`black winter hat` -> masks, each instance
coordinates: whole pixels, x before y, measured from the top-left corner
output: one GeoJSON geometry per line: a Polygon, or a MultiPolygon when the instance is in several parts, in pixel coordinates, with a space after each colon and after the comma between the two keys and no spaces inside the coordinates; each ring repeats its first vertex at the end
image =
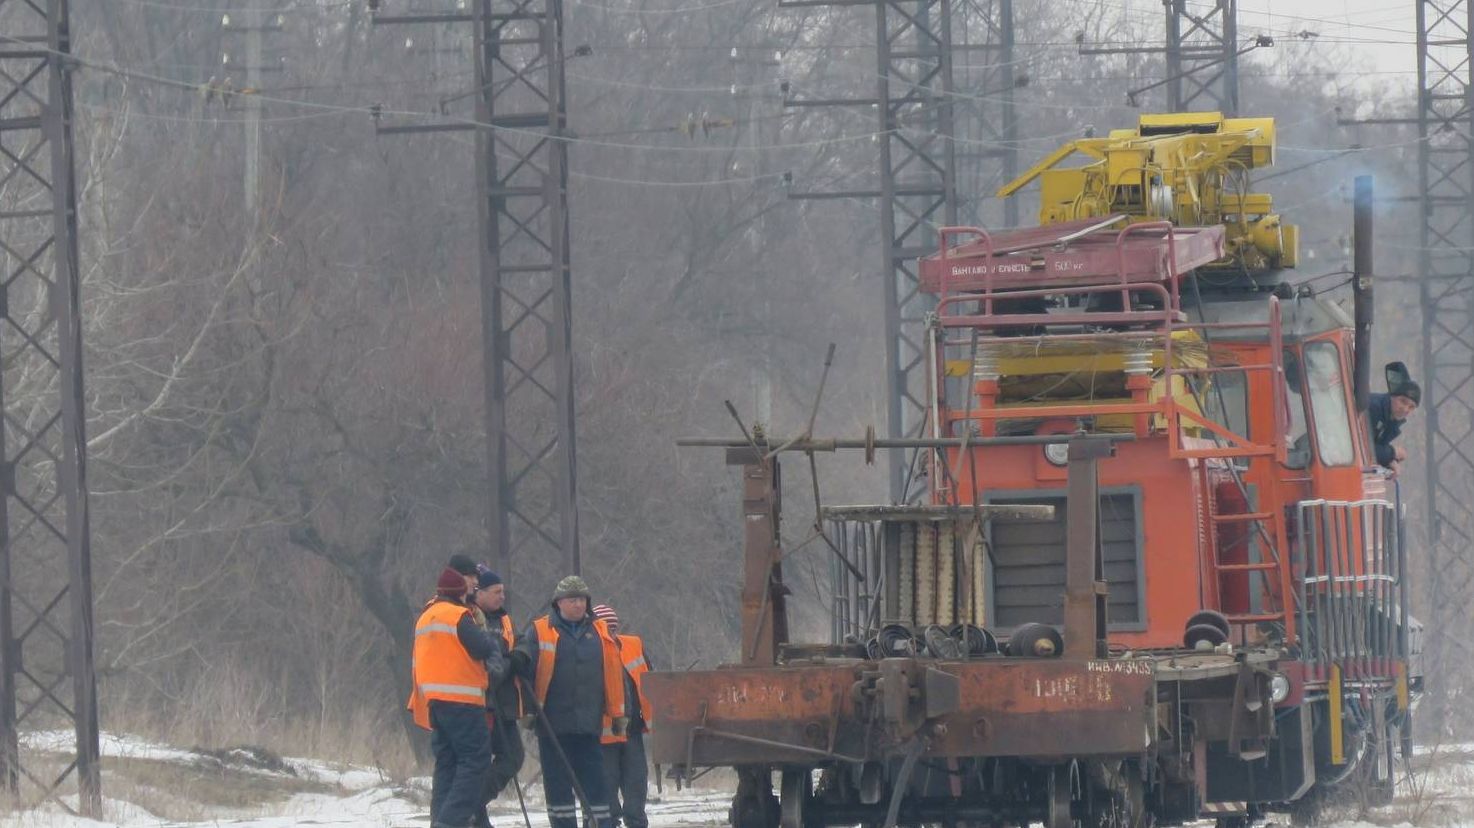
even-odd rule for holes
{"type": "Polygon", "coordinates": [[[447,566],[464,576],[475,576],[478,574],[477,565],[468,555],[458,553],[451,556],[448,562],[447,566]]]}
{"type": "Polygon", "coordinates": [[[1399,387],[1390,392],[1395,396],[1402,396],[1412,400],[1414,404],[1421,406],[1421,390],[1419,385],[1415,381],[1409,380],[1399,387]]]}

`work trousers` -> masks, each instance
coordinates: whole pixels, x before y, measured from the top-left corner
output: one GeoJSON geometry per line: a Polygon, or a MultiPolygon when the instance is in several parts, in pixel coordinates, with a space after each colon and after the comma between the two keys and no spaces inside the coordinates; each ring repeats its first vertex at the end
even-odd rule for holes
{"type": "Polygon", "coordinates": [[[492,747],[493,755],[484,795],[488,802],[500,796],[520,771],[525,760],[525,750],[516,720],[508,716],[497,716],[492,733],[492,747]]]}
{"type": "Polygon", "coordinates": [[[606,786],[613,823],[622,823],[625,828],[648,828],[648,819],[646,815],[646,800],[648,781],[648,767],[642,733],[631,733],[625,742],[603,745],[603,757],[606,786]]]}
{"type": "MultiPolygon", "coordinates": [[[[487,806],[500,795],[517,775],[525,759],[525,751],[516,721],[509,717],[494,717],[488,714],[488,720],[492,721],[491,742],[493,756],[483,790],[483,801],[487,806]]],[[[492,828],[485,805],[483,805],[475,819],[475,828],[492,828]]]]}
{"type": "Polygon", "coordinates": [[[490,735],[484,708],[478,705],[439,701],[430,701],[429,714],[432,731],[431,746],[436,761],[432,782],[431,815],[432,828],[467,828],[482,808],[481,792],[491,763],[490,735]]]}
{"type": "Polygon", "coordinates": [[[550,828],[579,828],[581,807],[574,792],[573,783],[575,778],[588,799],[594,822],[593,828],[613,828],[605,786],[601,746],[597,734],[557,734],[556,739],[567,760],[567,766],[545,729],[538,728],[539,750],[550,828]]]}

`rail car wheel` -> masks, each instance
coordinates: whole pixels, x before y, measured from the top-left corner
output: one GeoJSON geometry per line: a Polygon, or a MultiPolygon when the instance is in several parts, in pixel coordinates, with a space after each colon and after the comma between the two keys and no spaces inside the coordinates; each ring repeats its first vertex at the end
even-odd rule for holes
{"type": "Polygon", "coordinates": [[[1152,823],[1145,804],[1145,787],[1138,770],[1132,763],[1119,763],[1114,767],[1092,765],[1090,793],[1085,824],[1089,828],[1148,828],[1152,823]]]}
{"type": "Polygon", "coordinates": [[[732,828],[778,828],[780,819],[780,808],[778,799],[773,795],[770,770],[766,767],[744,767],[738,771],[738,784],[729,813],[729,822],[732,828]]]}
{"type": "Polygon", "coordinates": [[[780,809],[779,828],[804,828],[809,803],[812,798],[811,772],[806,768],[801,769],[786,769],[781,773],[780,792],[780,809]]]}
{"type": "Polygon", "coordinates": [[[1313,786],[1305,795],[1291,803],[1289,812],[1291,825],[1297,828],[1310,828],[1320,825],[1324,799],[1319,786],[1313,786]]]}
{"type": "Polygon", "coordinates": [[[1065,765],[1059,765],[1052,768],[1048,779],[1047,792],[1047,815],[1044,828],[1081,828],[1080,822],[1074,816],[1074,804],[1080,799],[1081,787],[1078,763],[1072,762],[1065,765]]]}

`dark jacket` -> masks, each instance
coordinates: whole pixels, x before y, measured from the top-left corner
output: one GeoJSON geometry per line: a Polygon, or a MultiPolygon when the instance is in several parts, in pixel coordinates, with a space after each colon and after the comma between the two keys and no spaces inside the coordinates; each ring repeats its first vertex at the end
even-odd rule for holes
{"type": "MultiPolygon", "coordinates": [[[[487,708],[503,721],[512,721],[517,718],[519,708],[515,674],[508,668],[500,678],[493,676],[491,682],[491,692],[488,697],[487,708]]],[[[497,647],[510,659],[511,653],[505,650],[505,643],[501,633],[502,618],[507,614],[504,609],[486,615],[488,626],[488,633],[497,647]]]]}
{"type": "MultiPolygon", "coordinates": [[[[601,639],[593,627],[591,614],[576,624],[570,624],[553,608],[549,614],[552,625],[559,633],[554,671],[543,706],[554,733],[598,736],[601,732],[604,707],[603,654],[601,639]]],[[[517,641],[515,661],[530,685],[534,684],[538,648],[537,633],[530,622],[517,641]]]]}
{"type": "Polygon", "coordinates": [[[1392,442],[1399,437],[1404,420],[1394,419],[1392,414],[1391,395],[1383,393],[1374,393],[1369,395],[1368,420],[1371,439],[1377,464],[1389,467],[1396,457],[1392,442]]]}

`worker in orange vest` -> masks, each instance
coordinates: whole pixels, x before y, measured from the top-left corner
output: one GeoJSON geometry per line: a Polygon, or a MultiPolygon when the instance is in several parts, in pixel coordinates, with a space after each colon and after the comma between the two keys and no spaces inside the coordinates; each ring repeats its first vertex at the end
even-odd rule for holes
{"type": "Polygon", "coordinates": [[[643,692],[643,676],[651,669],[642,639],[637,636],[620,633],[620,622],[615,610],[607,605],[597,605],[593,611],[596,618],[604,621],[619,648],[623,666],[628,724],[623,735],[617,735],[613,732],[611,719],[605,718],[606,729],[601,737],[606,783],[613,821],[627,828],[648,828],[646,801],[648,782],[648,767],[643,736],[649,730],[652,719],[650,703],[643,692]]]}
{"type": "Polygon", "coordinates": [[[413,651],[413,688],[408,704],[417,725],[432,731],[431,744],[435,759],[431,804],[431,828],[467,828],[482,806],[481,793],[491,760],[490,732],[485,711],[487,687],[493,676],[499,677],[507,672],[507,663],[499,647],[477,622],[471,608],[464,603],[467,592],[465,576],[450,567],[444,568],[437,582],[436,598],[423,611],[416,624],[413,651]]]}
{"type": "Polygon", "coordinates": [[[534,620],[525,630],[513,655],[515,670],[532,679],[534,698],[543,710],[538,735],[545,796],[551,828],[578,828],[579,804],[575,799],[574,780],[585,796],[596,828],[613,828],[605,786],[600,738],[607,717],[612,731],[622,733],[627,724],[622,664],[617,646],[605,623],[590,615],[590,591],[582,578],[575,575],[560,580],[553,594],[551,612],[534,620]]]}

